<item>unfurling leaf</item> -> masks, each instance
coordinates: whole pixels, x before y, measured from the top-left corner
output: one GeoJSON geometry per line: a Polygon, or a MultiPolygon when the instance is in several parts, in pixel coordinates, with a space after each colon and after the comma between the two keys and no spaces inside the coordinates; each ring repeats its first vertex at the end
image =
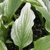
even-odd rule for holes
{"type": "Polygon", "coordinates": [[[27,46],[31,43],[32,43],[33,40],[33,36],[32,27],[34,24],[33,20],[35,19],[35,15],[33,11],[31,9],[31,4],[30,3],[26,3],[26,5],[22,8],[21,13],[18,19],[17,18],[13,26],[12,27],[11,33],[11,37],[16,45],[20,47],[21,48],[23,48],[27,46]]]}

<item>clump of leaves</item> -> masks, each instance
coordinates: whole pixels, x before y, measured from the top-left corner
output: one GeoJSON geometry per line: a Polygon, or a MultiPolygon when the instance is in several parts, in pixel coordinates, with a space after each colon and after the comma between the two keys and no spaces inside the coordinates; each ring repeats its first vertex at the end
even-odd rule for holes
{"type": "MultiPolygon", "coordinates": [[[[7,38],[8,35],[9,27],[12,26],[12,28],[11,28],[11,37],[15,45],[17,45],[19,47],[19,50],[23,50],[24,47],[27,47],[28,45],[31,44],[33,40],[33,32],[32,32],[32,27],[34,25],[34,19],[35,19],[35,17],[36,16],[32,9],[31,9],[31,5],[32,7],[35,7],[36,11],[38,11],[42,16],[40,18],[42,18],[40,19],[41,21],[43,21],[43,16],[45,18],[46,22],[45,21],[44,27],[49,33],[50,34],[50,7],[49,4],[50,4],[50,1],[48,0],[46,1],[46,0],[0,0],[0,48],[1,50],[7,50],[7,48],[6,48],[4,43],[7,41],[8,42],[9,41],[10,42],[7,38]],[[17,17],[17,14],[14,13],[17,11],[18,8],[20,7],[20,5],[25,2],[26,3],[25,6],[22,9],[19,17],[15,19],[15,22],[12,20],[12,18],[14,16],[14,18],[15,18],[15,16],[17,17]],[[4,22],[4,21],[6,21],[4,22]],[[41,19],[42,19],[42,20],[41,19]],[[3,48],[2,48],[3,47],[3,48]]],[[[34,41],[34,48],[31,49],[31,50],[50,50],[50,45],[49,45],[50,44],[50,35],[47,36],[45,36],[35,41],[34,41]]],[[[43,23],[42,24],[43,24],[43,23]]]]}

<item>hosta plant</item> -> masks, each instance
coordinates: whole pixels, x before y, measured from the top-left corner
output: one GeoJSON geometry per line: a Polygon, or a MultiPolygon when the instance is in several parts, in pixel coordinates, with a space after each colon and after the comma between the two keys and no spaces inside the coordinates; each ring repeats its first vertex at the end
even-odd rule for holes
{"type": "Polygon", "coordinates": [[[20,48],[18,49],[20,50],[24,50],[22,49],[28,46],[33,42],[34,47],[28,50],[50,50],[50,1],[48,0],[0,0],[0,50],[8,50],[8,49],[4,43],[13,43],[20,48]],[[40,16],[38,16],[40,20],[42,23],[41,24],[43,27],[47,32],[47,37],[46,35],[38,39],[35,38],[36,40],[35,41],[33,40],[34,38],[33,38],[35,33],[33,31],[35,30],[32,30],[33,25],[35,28],[34,24],[35,22],[34,21],[36,18],[38,13],[38,15],[40,16]],[[11,40],[7,38],[10,36],[11,36],[11,40]],[[22,5],[24,2],[24,6],[22,6],[22,5]],[[44,20],[45,18],[45,22],[44,24],[44,20]],[[20,11],[18,14],[19,9],[20,11]],[[21,5],[22,7],[21,9],[21,5]],[[36,9],[36,13],[35,11],[36,9]],[[14,41],[11,41],[12,40],[14,41]]]}

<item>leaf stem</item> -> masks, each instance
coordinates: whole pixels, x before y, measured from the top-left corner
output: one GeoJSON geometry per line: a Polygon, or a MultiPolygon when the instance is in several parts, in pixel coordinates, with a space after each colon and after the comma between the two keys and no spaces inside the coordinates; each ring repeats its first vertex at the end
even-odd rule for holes
{"type": "Polygon", "coordinates": [[[22,47],[19,47],[19,50],[23,50],[22,47]]]}

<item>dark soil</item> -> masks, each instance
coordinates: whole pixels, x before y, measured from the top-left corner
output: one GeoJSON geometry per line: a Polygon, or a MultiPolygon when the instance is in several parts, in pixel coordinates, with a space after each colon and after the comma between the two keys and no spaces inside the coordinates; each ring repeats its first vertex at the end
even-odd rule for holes
{"type": "MultiPolygon", "coordinates": [[[[45,29],[42,25],[41,21],[38,15],[37,15],[37,13],[35,9],[33,10],[35,12],[36,16],[35,20],[34,20],[34,26],[32,27],[33,33],[34,35],[33,35],[33,41],[34,41],[44,36],[47,35],[47,32],[45,29]]],[[[19,50],[18,46],[15,45],[14,43],[10,43],[10,44],[8,44],[6,43],[6,46],[7,46],[8,50],[19,50]]],[[[34,47],[33,42],[31,44],[23,49],[23,50],[30,50],[30,48],[33,48],[34,47]]],[[[21,5],[21,7],[17,11],[15,14],[19,14],[21,10],[22,7],[23,7],[25,3],[21,5]]],[[[9,35],[7,39],[11,40],[13,42],[11,38],[10,34],[9,35]]],[[[13,17],[13,20],[15,20],[15,18],[13,17]]],[[[11,29],[9,30],[9,33],[10,33],[11,29]]],[[[45,20],[44,23],[45,23],[45,20]]],[[[11,27],[10,28],[11,28],[11,27]]]]}

